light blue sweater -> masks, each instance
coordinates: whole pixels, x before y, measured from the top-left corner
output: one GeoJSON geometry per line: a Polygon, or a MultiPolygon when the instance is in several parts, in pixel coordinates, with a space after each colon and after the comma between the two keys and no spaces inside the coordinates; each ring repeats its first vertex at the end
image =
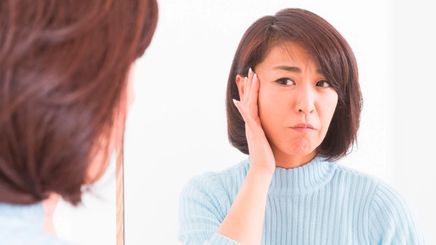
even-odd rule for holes
{"type": "Polygon", "coordinates": [[[44,213],[42,203],[39,203],[31,205],[16,205],[0,203],[0,244],[9,245],[67,245],[67,243],[47,233],[43,229],[44,213]]]}
{"type": "MultiPolygon", "coordinates": [[[[276,168],[269,190],[267,201],[262,244],[322,245],[393,244],[411,244],[415,245],[424,244],[421,234],[418,230],[407,206],[399,194],[382,182],[374,178],[318,157],[301,167],[292,169],[276,168]]],[[[228,244],[239,244],[229,238],[217,233],[217,229],[226,216],[243,182],[249,167],[249,161],[246,160],[234,167],[219,173],[209,173],[193,178],[184,189],[180,198],[180,234],[179,238],[183,244],[228,244]]]]}

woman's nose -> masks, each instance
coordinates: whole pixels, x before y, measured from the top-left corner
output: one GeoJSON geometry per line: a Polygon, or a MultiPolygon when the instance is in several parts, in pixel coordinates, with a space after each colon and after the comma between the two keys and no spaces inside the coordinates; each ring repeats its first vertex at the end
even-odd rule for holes
{"type": "Polygon", "coordinates": [[[314,112],[315,110],[315,91],[309,86],[302,86],[295,92],[297,92],[295,98],[296,99],[295,103],[296,109],[298,113],[310,114],[314,112]]]}

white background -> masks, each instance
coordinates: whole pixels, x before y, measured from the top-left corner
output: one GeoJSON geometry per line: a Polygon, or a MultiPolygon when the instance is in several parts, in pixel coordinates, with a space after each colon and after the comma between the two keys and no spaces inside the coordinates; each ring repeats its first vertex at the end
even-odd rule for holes
{"type": "MultiPolygon", "coordinates": [[[[230,167],[246,157],[230,146],[227,139],[225,109],[225,91],[228,74],[235,50],[245,30],[257,19],[265,15],[270,15],[285,7],[298,7],[307,9],[321,16],[335,26],[349,42],[357,58],[364,102],[357,148],[340,163],[378,177],[391,185],[405,197],[423,231],[428,244],[436,244],[436,235],[431,229],[436,218],[436,201],[435,192],[436,182],[434,150],[436,134],[435,104],[436,88],[435,70],[436,42],[434,27],[430,23],[436,23],[436,17],[431,11],[431,4],[414,1],[412,6],[406,2],[380,1],[372,3],[365,1],[319,1],[187,0],[182,1],[172,0],[159,2],[160,13],[158,25],[152,44],[135,66],[134,81],[136,97],[130,111],[126,134],[125,170],[126,244],[177,244],[178,218],[178,199],[181,188],[193,176],[209,171],[217,171],[230,167]]],[[[113,168],[90,196],[86,195],[85,206],[75,210],[63,204],[56,212],[56,223],[61,236],[81,244],[114,244],[115,230],[113,168]]]]}

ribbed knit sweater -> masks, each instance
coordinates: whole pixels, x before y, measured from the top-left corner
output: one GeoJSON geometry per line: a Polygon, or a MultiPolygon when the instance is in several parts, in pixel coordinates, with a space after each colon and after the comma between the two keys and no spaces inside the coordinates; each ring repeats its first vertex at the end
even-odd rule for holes
{"type": "MultiPolygon", "coordinates": [[[[335,163],[326,161],[322,157],[317,157],[310,162],[300,167],[291,169],[276,168],[269,189],[266,208],[262,244],[275,245],[282,244],[303,245],[382,244],[424,244],[421,234],[418,230],[407,206],[399,194],[381,181],[377,179],[335,163]]],[[[243,182],[249,168],[250,161],[246,160],[227,170],[217,173],[209,173],[193,178],[184,188],[180,197],[180,232],[179,239],[184,244],[214,244],[232,245],[239,243],[216,232],[226,216],[243,182]]]]}

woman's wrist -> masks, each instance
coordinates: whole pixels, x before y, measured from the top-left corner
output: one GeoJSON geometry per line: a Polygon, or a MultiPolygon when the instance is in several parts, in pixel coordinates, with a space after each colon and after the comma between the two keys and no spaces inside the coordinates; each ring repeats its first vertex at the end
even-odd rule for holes
{"type": "Polygon", "coordinates": [[[257,166],[250,166],[243,184],[230,209],[226,217],[218,229],[218,233],[223,235],[242,244],[258,244],[261,242],[264,219],[268,193],[270,184],[273,176],[273,171],[269,171],[261,166],[257,166]]]}
{"type": "Polygon", "coordinates": [[[275,170],[275,167],[265,166],[261,166],[254,164],[252,164],[249,169],[249,172],[251,172],[255,175],[257,175],[265,177],[271,177],[271,179],[273,175],[275,170]]]}
{"type": "Polygon", "coordinates": [[[275,169],[265,168],[267,167],[255,166],[251,166],[248,171],[247,176],[248,177],[256,179],[256,182],[261,183],[263,182],[264,183],[269,185],[272,179],[274,172],[275,169]]]}

